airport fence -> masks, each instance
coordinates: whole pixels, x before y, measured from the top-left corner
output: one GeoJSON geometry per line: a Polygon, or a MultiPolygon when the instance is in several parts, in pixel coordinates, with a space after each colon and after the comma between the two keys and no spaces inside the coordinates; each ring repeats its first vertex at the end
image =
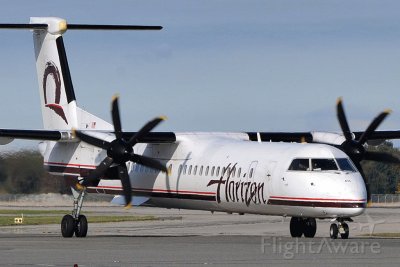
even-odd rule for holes
{"type": "Polygon", "coordinates": [[[371,197],[371,201],[372,203],[381,204],[399,204],[400,202],[400,194],[372,194],[371,197]]]}

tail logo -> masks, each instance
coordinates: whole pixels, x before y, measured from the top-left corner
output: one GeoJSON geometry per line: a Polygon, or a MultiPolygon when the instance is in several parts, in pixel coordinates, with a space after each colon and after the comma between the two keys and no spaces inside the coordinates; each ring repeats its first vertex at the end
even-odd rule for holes
{"type": "Polygon", "coordinates": [[[47,61],[43,77],[43,85],[44,95],[45,107],[49,108],[52,110],[64,120],[67,125],[69,123],[68,122],[63,109],[61,105],[60,106],[61,88],[61,76],[59,71],[56,65],[51,61],[47,61]],[[51,76],[54,81],[55,88],[54,101],[53,103],[48,103],[47,97],[46,92],[47,94],[47,80],[49,75],[51,76]]]}

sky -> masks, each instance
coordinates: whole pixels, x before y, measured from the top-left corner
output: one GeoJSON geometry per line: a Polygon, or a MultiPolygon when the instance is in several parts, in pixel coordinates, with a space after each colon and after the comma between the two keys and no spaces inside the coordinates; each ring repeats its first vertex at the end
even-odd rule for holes
{"type": "MultiPolygon", "coordinates": [[[[78,105],[110,122],[110,100],[115,93],[119,94],[123,129],[130,131],[138,130],[145,122],[158,115],[165,115],[169,118],[156,131],[340,131],[336,116],[335,106],[338,96],[343,98],[351,130],[362,131],[379,112],[391,107],[393,112],[378,129],[385,130],[400,130],[400,1],[318,1],[314,0],[240,1],[167,1],[163,0],[129,1],[85,1],[81,0],[59,1],[30,1],[14,0],[1,2],[0,23],[28,23],[31,16],[55,16],[65,18],[69,23],[159,25],[165,28],[161,31],[142,32],[68,31],[63,35],[78,105]]],[[[0,114],[0,128],[42,129],[42,122],[31,32],[22,30],[1,30],[0,35],[0,77],[1,81],[0,114]]],[[[17,141],[3,149],[35,148],[38,143],[30,141],[17,141]]]]}

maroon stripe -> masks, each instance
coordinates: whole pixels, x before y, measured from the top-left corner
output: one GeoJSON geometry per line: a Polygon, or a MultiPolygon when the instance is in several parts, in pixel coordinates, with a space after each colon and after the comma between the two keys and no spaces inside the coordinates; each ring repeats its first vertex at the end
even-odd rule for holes
{"type": "MultiPolygon", "coordinates": [[[[211,201],[215,201],[216,199],[214,195],[189,194],[182,194],[166,192],[156,192],[148,191],[134,190],[133,188],[132,192],[135,196],[139,196],[154,197],[161,198],[182,199],[198,200],[211,201]]],[[[94,187],[90,187],[86,189],[88,193],[98,193],[113,194],[121,194],[124,192],[120,189],[103,189],[94,187]]]]}
{"type": "Polygon", "coordinates": [[[45,165],[45,166],[49,172],[58,173],[64,173],[75,174],[83,177],[88,176],[93,169],[84,168],[65,166],[59,166],[49,165],[45,165]]]}
{"type": "Polygon", "coordinates": [[[267,204],[274,205],[297,206],[319,207],[342,208],[364,208],[366,207],[366,203],[345,202],[329,202],[323,201],[325,202],[317,201],[303,201],[287,200],[283,200],[269,199],[267,204]]]}

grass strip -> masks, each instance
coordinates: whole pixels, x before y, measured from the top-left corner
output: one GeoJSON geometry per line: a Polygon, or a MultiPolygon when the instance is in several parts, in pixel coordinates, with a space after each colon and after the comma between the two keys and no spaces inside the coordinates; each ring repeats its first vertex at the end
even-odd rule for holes
{"type": "Polygon", "coordinates": [[[28,215],[37,215],[44,214],[42,215],[55,214],[66,214],[70,213],[70,210],[27,210],[7,209],[4,209],[0,210],[0,215],[4,215],[21,216],[21,214],[28,215]]]}
{"type": "Polygon", "coordinates": [[[364,234],[361,236],[370,237],[368,236],[373,237],[378,237],[395,238],[400,238],[400,233],[398,232],[394,233],[374,233],[370,235],[371,234],[364,234]]]}
{"type": "MultiPolygon", "coordinates": [[[[31,225],[54,224],[60,224],[63,216],[24,216],[24,220],[23,224],[14,224],[14,216],[0,216],[0,226],[26,225],[31,225]]],[[[101,223],[114,222],[135,221],[145,221],[158,220],[158,218],[153,216],[88,216],[87,218],[89,223],[101,223]]]]}

